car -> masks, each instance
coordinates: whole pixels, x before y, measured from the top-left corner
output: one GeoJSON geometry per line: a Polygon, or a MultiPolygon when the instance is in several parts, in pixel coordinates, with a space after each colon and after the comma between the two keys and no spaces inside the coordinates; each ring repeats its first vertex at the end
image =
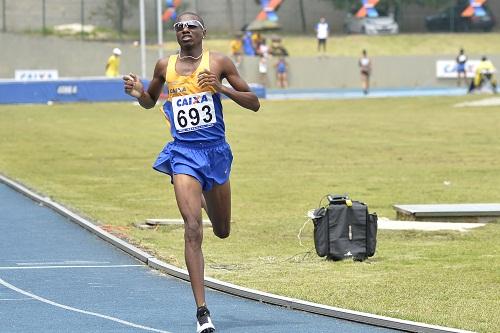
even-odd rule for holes
{"type": "Polygon", "coordinates": [[[384,12],[379,10],[379,16],[375,17],[357,17],[354,12],[348,13],[344,21],[344,32],[348,34],[354,33],[358,33],[371,35],[382,34],[395,34],[399,33],[399,26],[392,15],[389,15],[384,12]]]}
{"type": "Polygon", "coordinates": [[[466,9],[469,4],[468,0],[466,3],[463,2],[457,5],[447,8],[436,14],[427,16],[425,18],[425,25],[428,31],[453,31],[457,32],[478,31],[483,31],[487,32],[492,30],[496,23],[495,18],[487,5],[482,5],[485,11],[485,15],[481,16],[464,17],[460,14],[466,9]]]}

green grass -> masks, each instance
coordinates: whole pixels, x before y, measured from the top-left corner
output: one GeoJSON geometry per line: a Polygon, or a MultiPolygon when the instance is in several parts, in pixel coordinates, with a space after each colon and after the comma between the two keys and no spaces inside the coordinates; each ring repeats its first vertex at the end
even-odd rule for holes
{"type": "MultiPolygon", "coordinates": [[[[463,47],[468,55],[500,55],[500,32],[492,32],[490,33],[421,33],[375,36],[334,34],[329,38],[327,55],[334,56],[340,56],[359,57],[362,49],[367,49],[370,56],[420,56],[443,55],[457,56],[459,49],[463,47]]],[[[314,34],[306,35],[293,35],[270,32],[262,35],[268,39],[275,35],[282,37],[284,45],[292,57],[311,57],[317,55],[317,42],[314,34]]],[[[216,33],[212,33],[209,28],[204,44],[204,48],[229,54],[230,50],[229,46],[232,36],[216,33]]],[[[85,34],[85,40],[138,40],[137,33],[123,34],[121,37],[112,31],[101,28],[90,34],[85,34]]],[[[179,49],[174,32],[168,29],[164,35],[166,52],[174,52],[179,49]]],[[[80,39],[80,33],[76,34],[72,37],[64,33],[56,33],[51,29],[47,29],[46,34],[67,38],[80,39]]],[[[149,47],[156,50],[157,46],[155,38],[149,37],[149,47]]],[[[24,33],[35,34],[43,34],[39,31],[27,31],[24,33]]]]}
{"type": "MultiPolygon", "coordinates": [[[[328,41],[328,56],[342,56],[359,57],[362,49],[367,49],[370,56],[397,56],[452,55],[457,56],[459,48],[463,47],[468,55],[500,55],[500,33],[467,33],[457,34],[443,33],[439,34],[407,34],[375,36],[357,35],[333,35],[328,41]]],[[[308,57],[317,55],[317,43],[314,35],[307,36],[301,35],[284,35],[283,44],[287,49],[292,57],[308,57]]],[[[229,54],[229,40],[218,37],[211,37],[209,30],[208,36],[204,43],[206,48],[229,54]]],[[[177,50],[178,46],[173,37],[165,39],[168,41],[166,45],[167,50],[177,50]]]]}
{"type": "MultiPolygon", "coordinates": [[[[377,254],[365,263],[327,261],[314,255],[311,222],[304,227],[300,245],[297,235],[306,220],[305,211],[316,207],[326,193],[349,193],[353,199],[365,201],[380,216],[395,217],[392,205],[398,203],[439,203],[500,202],[500,146],[498,142],[500,115],[497,107],[475,108],[454,108],[454,104],[476,98],[475,96],[319,101],[263,101],[261,111],[257,113],[241,110],[232,103],[225,102],[225,119],[235,159],[231,178],[233,194],[233,226],[231,238],[219,240],[206,228],[204,246],[208,276],[248,287],[305,300],[382,315],[482,332],[498,332],[500,300],[500,222],[465,233],[453,232],[379,231],[377,254]]],[[[168,227],[155,230],[141,230],[132,226],[149,218],[179,218],[169,178],[151,170],[151,164],[169,137],[161,113],[123,104],[69,104],[49,106],[0,106],[0,172],[20,181],[127,237],[133,242],[173,264],[183,267],[183,228],[168,227]]]]}

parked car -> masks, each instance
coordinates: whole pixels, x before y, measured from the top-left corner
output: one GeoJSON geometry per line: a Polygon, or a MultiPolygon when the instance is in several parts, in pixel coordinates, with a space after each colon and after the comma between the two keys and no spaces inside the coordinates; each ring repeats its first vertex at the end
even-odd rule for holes
{"type": "Polygon", "coordinates": [[[399,26],[392,15],[388,15],[385,13],[379,10],[379,17],[357,17],[354,12],[348,13],[344,21],[344,32],[349,34],[352,33],[358,33],[371,35],[380,34],[395,34],[399,33],[399,26]]]}
{"type": "Polygon", "coordinates": [[[491,11],[486,4],[482,6],[485,10],[485,15],[483,16],[462,17],[461,14],[466,9],[469,4],[468,0],[467,2],[451,7],[447,8],[436,14],[425,17],[425,24],[428,31],[449,31],[464,32],[476,30],[483,31],[491,31],[495,25],[496,21],[491,11]]]}

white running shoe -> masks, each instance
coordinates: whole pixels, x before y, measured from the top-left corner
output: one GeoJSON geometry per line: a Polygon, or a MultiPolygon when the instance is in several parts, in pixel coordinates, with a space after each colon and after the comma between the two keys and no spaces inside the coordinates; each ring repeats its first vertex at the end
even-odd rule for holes
{"type": "Polygon", "coordinates": [[[197,309],[197,329],[196,333],[211,333],[215,332],[215,328],[212,322],[210,317],[210,313],[206,306],[202,306],[197,309]]]}

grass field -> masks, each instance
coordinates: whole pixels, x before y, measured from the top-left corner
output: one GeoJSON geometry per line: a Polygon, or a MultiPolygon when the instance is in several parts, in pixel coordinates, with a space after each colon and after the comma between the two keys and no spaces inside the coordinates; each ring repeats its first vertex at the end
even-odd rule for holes
{"type": "MultiPolygon", "coordinates": [[[[500,55],[500,33],[443,33],[439,34],[407,34],[374,36],[360,35],[334,35],[328,39],[328,56],[342,56],[359,57],[362,49],[367,49],[370,56],[402,56],[451,55],[456,56],[459,49],[463,47],[468,55],[500,55]]],[[[317,55],[317,42],[314,35],[309,36],[299,35],[283,35],[283,44],[287,49],[292,57],[309,57],[317,55]]],[[[211,35],[209,30],[208,35],[204,43],[205,48],[229,54],[229,39],[211,35]]],[[[178,46],[173,35],[167,34],[166,39],[166,50],[177,50],[178,46]]],[[[265,37],[271,37],[274,33],[264,34],[265,37]]]]}
{"type": "MultiPolygon", "coordinates": [[[[453,232],[379,231],[377,254],[363,264],[350,261],[330,262],[316,256],[312,238],[312,223],[306,224],[299,244],[298,233],[306,220],[306,211],[317,207],[321,198],[328,193],[349,193],[353,199],[362,200],[381,216],[394,218],[392,205],[398,203],[439,203],[500,202],[500,114],[498,107],[472,108],[454,108],[454,104],[478,97],[450,97],[309,101],[263,101],[261,111],[254,113],[237,108],[233,103],[225,102],[225,119],[235,159],[232,172],[233,208],[232,236],[225,240],[216,239],[206,228],[204,246],[208,276],[248,287],[305,300],[382,315],[482,332],[498,332],[500,301],[500,222],[465,233],[453,232]]],[[[160,112],[142,110],[133,104],[67,104],[48,106],[0,106],[0,171],[68,206],[173,264],[183,268],[183,230],[175,226],[142,231],[133,225],[149,218],[179,218],[169,178],[151,170],[151,164],[169,137],[160,112]]]]}
{"type": "MultiPolygon", "coordinates": [[[[344,56],[359,57],[362,49],[368,49],[370,56],[400,56],[409,55],[413,56],[432,55],[457,55],[459,49],[463,47],[468,55],[500,55],[500,32],[480,33],[402,33],[395,35],[388,35],[372,36],[355,34],[351,35],[340,34],[335,31],[328,39],[328,56],[344,56]]],[[[308,34],[285,34],[279,31],[275,32],[263,32],[263,36],[268,39],[274,36],[281,36],[283,43],[292,57],[308,57],[317,55],[317,42],[314,33],[308,34]]],[[[207,37],[204,42],[204,48],[228,54],[230,50],[230,41],[233,36],[228,33],[215,33],[208,27],[207,37]]],[[[165,48],[167,52],[173,52],[179,48],[173,30],[166,30],[164,34],[165,48]]],[[[128,40],[138,40],[138,34],[119,36],[111,34],[104,33],[105,39],[128,40]]],[[[157,48],[156,37],[149,35],[150,48],[157,48]]],[[[72,38],[80,39],[79,34],[72,38]]],[[[89,38],[94,41],[100,38],[89,38]]]]}

